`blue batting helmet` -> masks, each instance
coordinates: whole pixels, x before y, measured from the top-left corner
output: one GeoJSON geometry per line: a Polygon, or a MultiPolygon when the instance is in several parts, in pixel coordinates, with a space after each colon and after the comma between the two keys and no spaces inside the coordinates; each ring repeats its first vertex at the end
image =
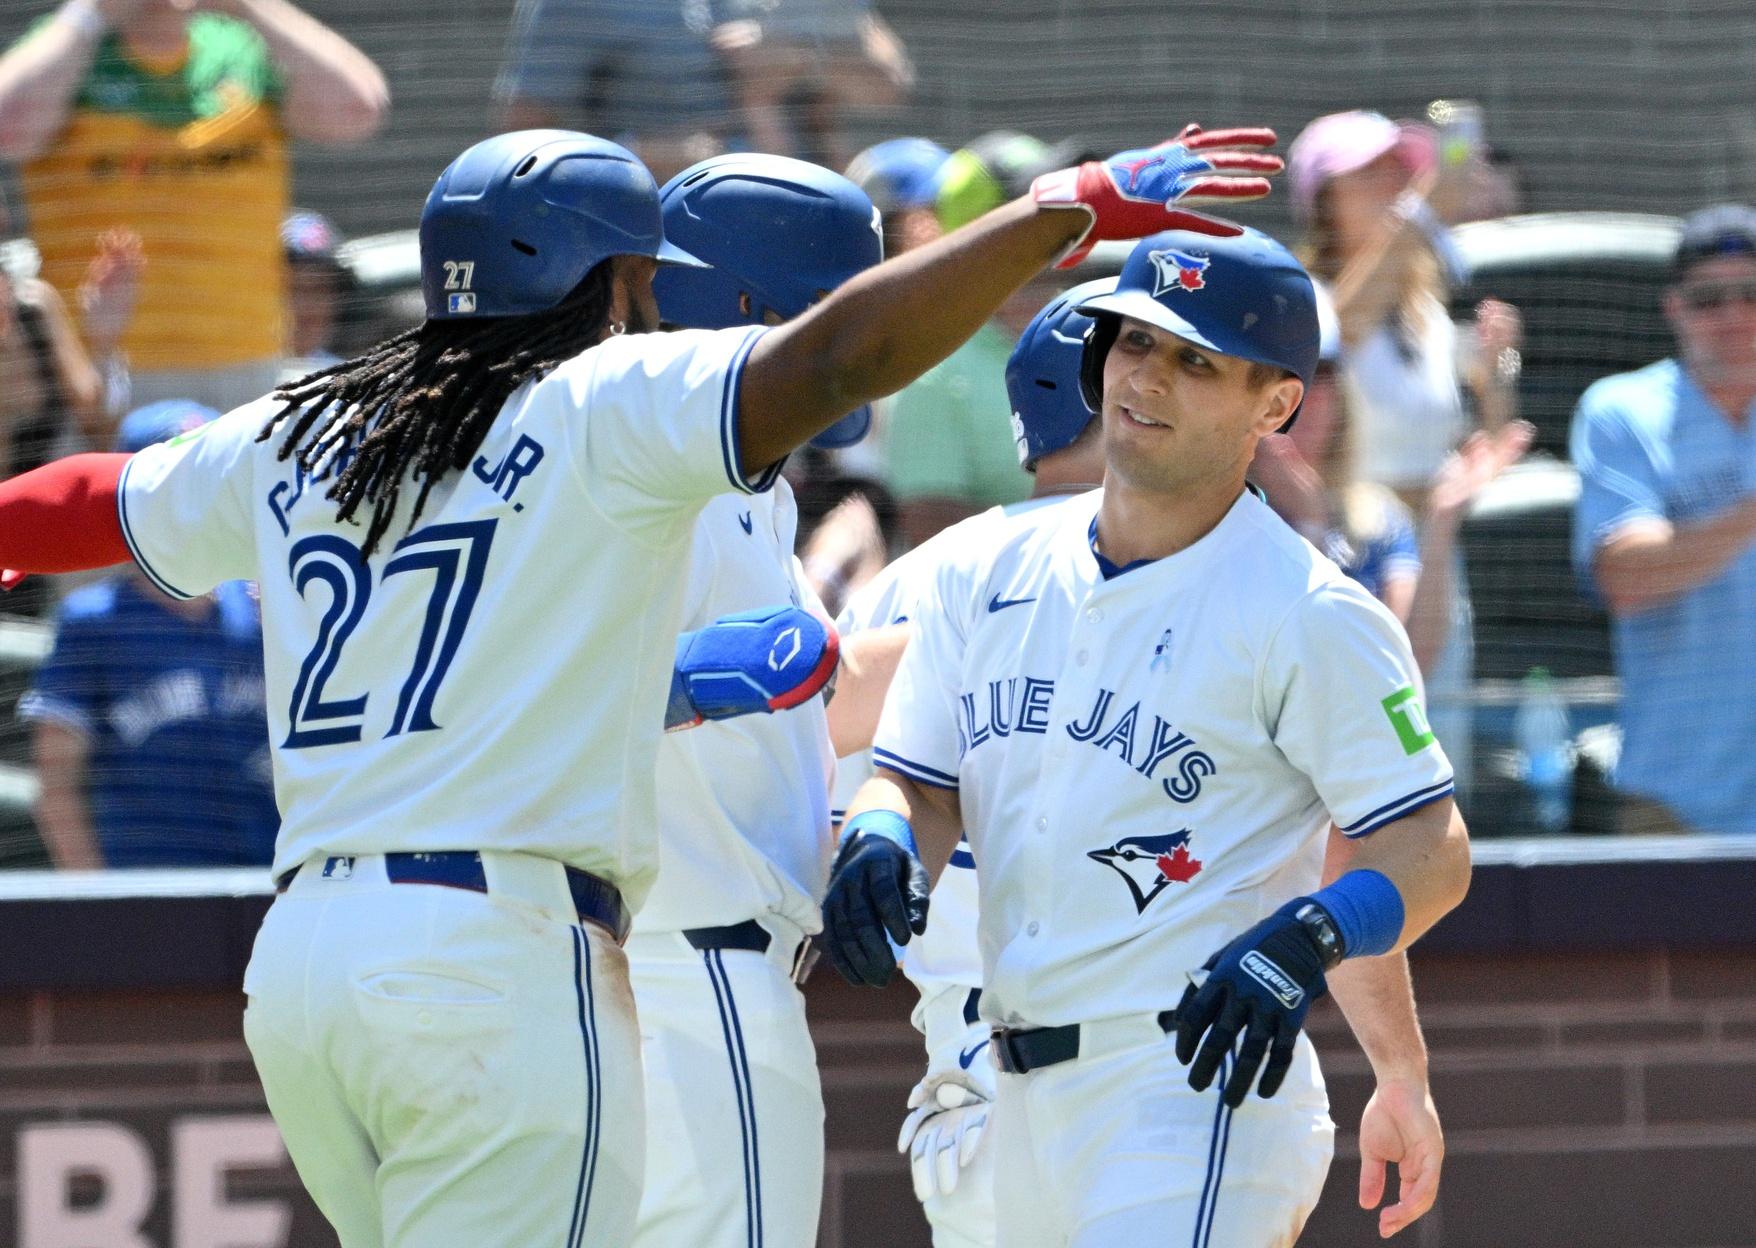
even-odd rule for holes
{"type": "Polygon", "coordinates": [[[908,208],[932,207],[936,199],[939,172],[951,155],[946,149],[928,139],[916,137],[902,137],[881,142],[860,152],[845,170],[846,176],[868,194],[881,211],[890,212],[908,208]]]}
{"type": "MultiPolygon", "coordinates": [[[[880,262],[883,250],[878,215],[869,197],[848,179],[823,167],[787,157],[757,154],[729,154],[703,160],[673,177],[660,192],[664,235],[699,258],[707,268],[667,270],[655,276],[653,287],[663,321],[683,327],[717,329],[793,318],[855,274],[880,262]]],[[[827,450],[854,444],[870,426],[870,410],[862,407],[812,441],[827,450]]]]}
{"type": "Polygon", "coordinates": [[[1077,309],[1083,301],[1114,292],[1118,279],[1113,276],[1081,284],[1057,296],[1035,315],[1015,345],[1004,374],[1012,411],[1013,428],[1021,465],[1034,473],[1036,460],[1075,443],[1095,414],[1085,401],[1080,380],[1086,334],[1094,322],[1077,309]]]}
{"type": "Polygon", "coordinates": [[[1320,340],[1319,318],[1312,280],[1298,261],[1279,241],[1248,227],[1239,237],[1221,238],[1188,231],[1166,231],[1138,242],[1125,264],[1114,293],[1087,299],[1077,308],[1096,321],[1088,339],[1081,370],[1082,392],[1095,411],[1101,406],[1104,359],[1115,340],[1121,316],[1142,321],[1218,353],[1284,368],[1309,385],[1319,360],[1320,340]]]}
{"type": "Polygon", "coordinates": [[[137,408],[126,415],[120,423],[114,441],[114,449],[119,452],[136,453],[152,445],[170,440],[219,418],[221,412],[187,398],[160,401],[137,408]]]}
{"type": "Polygon", "coordinates": [[[700,263],[663,237],[656,182],[641,162],[623,147],[592,135],[562,130],[526,130],[494,136],[467,149],[442,172],[425,202],[419,229],[423,297],[428,318],[527,316],[556,306],[599,262],[616,255],[639,255],[686,266],[700,263]]]}

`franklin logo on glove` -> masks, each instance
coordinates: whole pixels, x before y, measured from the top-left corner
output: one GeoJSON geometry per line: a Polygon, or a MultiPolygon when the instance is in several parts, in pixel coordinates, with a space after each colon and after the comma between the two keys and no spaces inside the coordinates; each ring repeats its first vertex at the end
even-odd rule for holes
{"type": "Polygon", "coordinates": [[[1241,967],[1248,974],[1269,989],[1286,1009],[1295,1009],[1305,998],[1305,991],[1278,966],[1259,952],[1252,950],[1241,959],[1241,967]]]}

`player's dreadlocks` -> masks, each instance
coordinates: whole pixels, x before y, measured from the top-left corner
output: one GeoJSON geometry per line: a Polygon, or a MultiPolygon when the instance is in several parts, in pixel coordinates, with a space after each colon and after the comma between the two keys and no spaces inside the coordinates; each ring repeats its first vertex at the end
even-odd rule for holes
{"type": "Polygon", "coordinates": [[[277,458],[295,457],[300,470],[313,474],[332,454],[344,465],[326,495],[338,502],[337,520],[349,521],[364,501],[373,508],[361,554],[368,558],[388,529],[399,502],[404,479],[411,474],[421,485],[408,525],[413,528],[432,489],[449,471],[466,468],[507,397],[527,380],[541,376],[598,342],[611,305],[610,260],[595,266],[557,306],[538,314],[479,320],[431,320],[380,343],[361,355],[282,386],[275,392],[284,405],[267,421],[256,440],[267,441],[284,423],[288,431],[277,458]]]}

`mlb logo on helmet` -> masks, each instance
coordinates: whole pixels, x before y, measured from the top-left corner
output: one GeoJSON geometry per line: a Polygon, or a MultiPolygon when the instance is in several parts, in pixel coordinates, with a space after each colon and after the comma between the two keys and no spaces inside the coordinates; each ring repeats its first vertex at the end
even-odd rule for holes
{"type": "Polygon", "coordinates": [[[472,292],[461,292],[448,295],[448,312],[452,314],[470,314],[476,311],[476,295],[472,292]]]}
{"type": "Polygon", "coordinates": [[[1198,291],[1206,287],[1205,274],[1211,263],[1211,258],[1175,249],[1167,248],[1154,250],[1148,254],[1155,272],[1154,298],[1171,290],[1198,291]]]}

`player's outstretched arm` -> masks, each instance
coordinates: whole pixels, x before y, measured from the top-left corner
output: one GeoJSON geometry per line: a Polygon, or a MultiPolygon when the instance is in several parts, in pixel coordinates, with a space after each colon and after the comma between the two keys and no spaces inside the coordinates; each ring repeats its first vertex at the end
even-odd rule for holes
{"type": "Polygon", "coordinates": [[[1238,227],[1175,207],[1199,199],[1246,200],[1268,194],[1267,174],[1279,171],[1281,161],[1263,150],[1275,141],[1267,129],[1204,132],[1192,125],[1174,140],[1155,148],[1132,151],[1039,178],[1030,195],[1001,207],[956,232],[858,275],[805,314],[761,337],[742,372],[739,397],[740,458],[746,474],[758,473],[860,405],[896,392],[948,356],[990,318],[1011,293],[1058,256],[1078,255],[1099,240],[1138,238],[1174,227],[1235,236],[1238,227]]]}
{"type": "Polygon", "coordinates": [[[129,454],[96,453],[71,456],[0,483],[0,568],[5,570],[0,582],[9,588],[28,573],[59,573],[99,568],[129,561],[131,557],[118,514],[116,490],[129,454]]]}
{"type": "Polygon", "coordinates": [[[851,801],[822,909],[826,952],[844,977],[855,985],[884,986],[897,969],[890,942],[903,946],[926,929],[930,877],[935,880],[955,849],[962,824],[956,790],[930,789],[882,766],[851,801]]]}

